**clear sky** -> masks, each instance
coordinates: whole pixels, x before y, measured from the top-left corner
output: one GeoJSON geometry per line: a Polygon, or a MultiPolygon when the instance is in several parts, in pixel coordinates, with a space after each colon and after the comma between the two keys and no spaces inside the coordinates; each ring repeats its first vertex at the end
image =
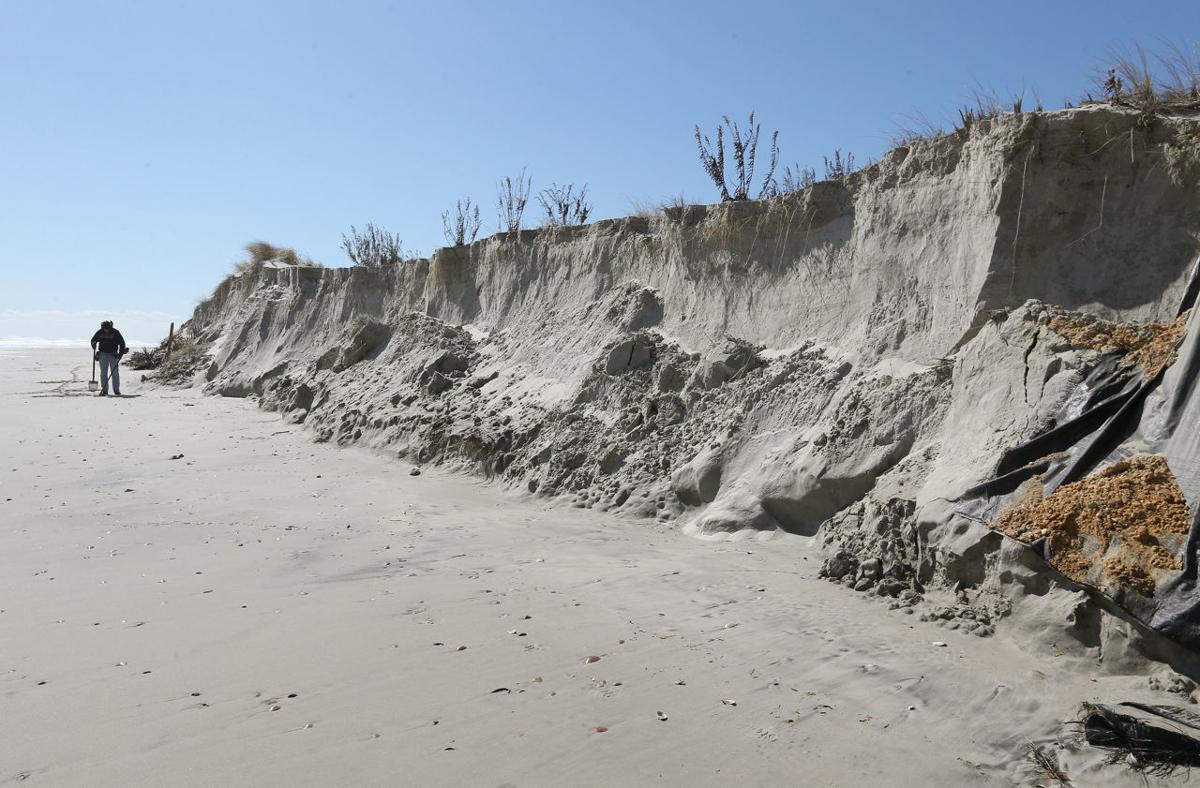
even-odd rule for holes
{"type": "Polygon", "coordinates": [[[962,2],[823,2],[570,2],[218,0],[0,0],[0,337],[87,338],[103,313],[111,315],[130,340],[156,340],[228,272],[246,242],[259,239],[290,247],[330,265],[345,265],[338,241],[350,224],[380,223],[426,256],[443,243],[440,213],[466,195],[484,205],[484,234],[496,231],[495,183],[527,166],[536,190],[553,182],[588,184],[596,218],[627,215],[633,202],[654,202],[680,193],[699,203],[717,199],[698,163],[691,127],[714,128],[724,113],[740,118],[755,109],[765,132],[779,129],[782,162],[816,166],[837,147],[865,161],[887,149],[891,135],[915,113],[947,122],[974,87],[1039,96],[1048,109],[1081,96],[1108,52],[1133,43],[1186,42],[1200,30],[1200,2],[962,2]]]}

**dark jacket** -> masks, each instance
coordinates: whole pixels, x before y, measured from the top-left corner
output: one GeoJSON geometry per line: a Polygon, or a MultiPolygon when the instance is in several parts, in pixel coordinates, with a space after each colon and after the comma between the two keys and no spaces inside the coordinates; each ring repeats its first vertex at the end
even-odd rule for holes
{"type": "Polygon", "coordinates": [[[124,339],[120,332],[113,328],[110,332],[106,333],[102,330],[97,331],[91,339],[91,346],[100,353],[113,353],[122,355],[128,350],[124,339]]]}

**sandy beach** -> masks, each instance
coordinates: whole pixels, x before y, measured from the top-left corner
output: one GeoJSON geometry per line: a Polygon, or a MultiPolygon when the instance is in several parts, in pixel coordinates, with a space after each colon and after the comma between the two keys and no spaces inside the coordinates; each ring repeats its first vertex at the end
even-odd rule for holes
{"type": "MultiPolygon", "coordinates": [[[[1098,676],[1076,662],[1031,656],[1010,640],[1003,625],[989,639],[947,630],[815,577],[821,558],[809,538],[778,535],[766,540],[700,541],[664,524],[546,505],[469,479],[423,472],[387,456],[311,442],[311,434],[243,401],[143,385],[126,369],[123,399],[89,397],[85,350],[7,351],[1,355],[0,582],[0,784],[61,785],[957,785],[1035,784],[1024,749],[1068,736],[1079,701],[1167,698],[1148,689],[1146,677],[1098,676]]],[[[1060,755],[1079,785],[1140,784],[1140,778],[1099,763],[1102,754],[1069,744],[1060,755]]]]}

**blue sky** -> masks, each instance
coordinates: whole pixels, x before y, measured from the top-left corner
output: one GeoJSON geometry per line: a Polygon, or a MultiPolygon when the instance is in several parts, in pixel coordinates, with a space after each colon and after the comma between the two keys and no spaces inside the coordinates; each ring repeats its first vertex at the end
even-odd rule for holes
{"type": "Polygon", "coordinates": [[[692,124],[712,130],[725,113],[740,118],[755,109],[765,131],[779,129],[782,162],[816,166],[837,147],[865,160],[884,151],[896,129],[915,113],[946,122],[974,87],[1039,95],[1048,108],[1082,95],[1106,53],[1134,42],[1154,44],[1200,30],[1200,3],[1032,2],[569,2],[254,2],[0,0],[0,275],[0,337],[88,337],[100,313],[111,314],[130,339],[157,340],[173,317],[182,318],[229,271],[245,243],[262,238],[333,265],[346,265],[338,239],[351,224],[380,223],[426,255],[443,243],[440,212],[465,195],[483,204],[485,234],[495,230],[495,181],[526,166],[536,189],[554,182],[588,183],[596,218],[626,215],[634,202],[654,202],[680,193],[699,203],[717,199],[697,162],[692,124]]]}

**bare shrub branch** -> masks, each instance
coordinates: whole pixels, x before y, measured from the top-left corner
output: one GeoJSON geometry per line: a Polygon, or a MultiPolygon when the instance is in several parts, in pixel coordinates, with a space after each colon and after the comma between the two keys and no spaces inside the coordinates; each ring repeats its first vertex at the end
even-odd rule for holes
{"type": "Polygon", "coordinates": [[[374,268],[401,263],[408,259],[403,250],[402,242],[398,234],[394,235],[370,222],[361,233],[352,224],[349,234],[342,234],[341,246],[354,266],[374,268]]]}
{"type": "Polygon", "coordinates": [[[565,226],[585,224],[592,209],[591,205],[587,200],[587,184],[583,185],[578,192],[574,192],[574,184],[568,184],[561,187],[553,182],[551,187],[543,190],[536,197],[546,213],[546,226],[565,226]]]}
{"type": "Polygon", "coordinates": [[[523,214],[528,201],[531,185],[531,178],[527,177],[524,167],[515,180],[511,177],[506,176],[497,186],[497,201],[499,216],[499,230],[507,232],[516,232],[520,230],[523,214]]]}
{"type": "Polygon", "coordinates": [[[444,232],[447,243],[452,246],[460,246],[475,241],[481,225],[479,205],[473,205],[469,197],[464,200],[457,201],[453,211],[443,211],[442,216],[444,232]]]}
{"type": "MultiPolygon", "coordinates": [[[[694,136],[696,140],[702,165],[706,173],[717,187],[722,201],[740,201],[750,199],[749,195],[753,184],[757,150],[761,129],[750,112],[747,129],[744,134],[740,127],[727,116],[723,116],[724,125],[717,128],[717,141],[715,147],[708,136],[702,134],[699,125],[694,126],[694,136]],[[725,132],[727,128],[730,133],[734,164],[733,183],[727,184],[725,150],[725,132]]],[[[778,131],[774,131],[771,138],[770,162],[758,193],[758,199],[770,196],[777,191],[774,174],[778,161],[778,131]]]]}

